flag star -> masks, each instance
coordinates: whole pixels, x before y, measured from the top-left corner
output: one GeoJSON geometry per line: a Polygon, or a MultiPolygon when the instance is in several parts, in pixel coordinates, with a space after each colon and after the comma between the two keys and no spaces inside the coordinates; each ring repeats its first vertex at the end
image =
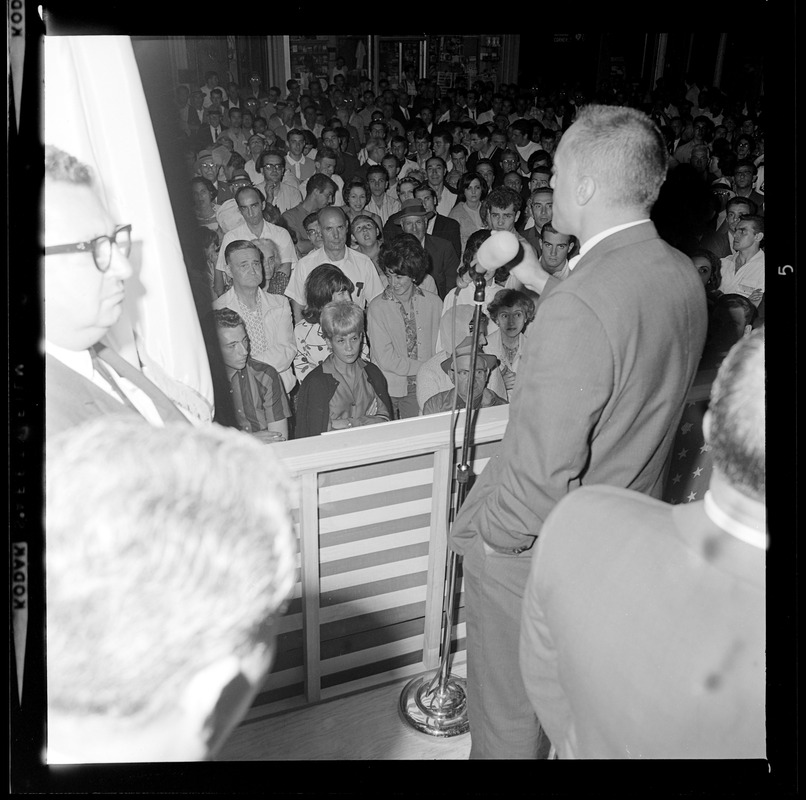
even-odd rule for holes
{"type": "Polygon", "coordinates": [[[707,444],[703,444],[700,448],[699,450],[700,454],[707,452],[711,450],[711,446],[707,444]]]}
{"type": "Polygon", "coordinates": [[[684,423],[681,427],[681,431],[684,435],[688,433],[694,425],[691,423],[684,423]]]}
{"type": "Polygon", "coordinates": [[[692,474],[692,477],[696,477],[695,478],[700,476],[702,472],[702,467],[698,467],[692,474]]]}
{"type": "Polygon", "coordinates": [[[696,492],[692,491],[687,497],[687,502],[691,502],[695,500],[696,498],[696,492]]]}
{"type": "Polygon", "coordinates": [[[681,480],[682,476],[681,474],[676,474],[672,480],[673,483],[677,483],[681,480]]]}
{"type": "Polygon", "coordinates": [[[681,459],[686,457],[687,456],[688,450],[684,448],[678,453],[678,458],[681,459]]]}

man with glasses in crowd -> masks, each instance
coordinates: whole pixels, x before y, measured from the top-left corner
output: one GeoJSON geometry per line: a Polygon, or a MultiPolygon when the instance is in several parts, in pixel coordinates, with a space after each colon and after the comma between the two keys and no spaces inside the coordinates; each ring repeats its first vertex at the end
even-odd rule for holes
{"type": "Polygon", "coordinates": [[[275,206],[281,214],[301,203],[303,199],[296,180],[292,178],[294,185],[285,181],[286,161],[284,154],[277,149],[269,149],[259,156],[256,166],[263,176],[264,182],[260,187],[266,202],[275,206]]]}

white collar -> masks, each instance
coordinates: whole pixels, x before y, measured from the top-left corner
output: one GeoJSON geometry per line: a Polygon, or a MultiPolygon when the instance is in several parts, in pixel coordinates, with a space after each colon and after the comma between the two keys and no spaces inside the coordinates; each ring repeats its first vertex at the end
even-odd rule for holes
{"type": "Polygon", "coordinates": [[[706,514],[715,525],[730,535],[751,546],[763,550],[767,550],[769,546],[769,535],[755,527],[746,524],[732,517],[718,505],[711,492],[707,490],[704,497],[704,509],[706,514]]]}
{"type": "Polygon", "coordinates": [[[94,371],[91,355],[88,349],[77,351],[64,348],[54,344],[48,340],[44,340],[44,346],[45,352],[55,358],[63,364],[91,381],[94,371]]]}
{"type": "Polygon", "coordinates": [[[618,232],[643,223],[650,221],[649,218],[645,218],[609,228],[589,238],[580,248],[579,254],[569,261],[569,267],[572,271],[579,260],[584,255],[597,244],[609,236],[618,232]]]}

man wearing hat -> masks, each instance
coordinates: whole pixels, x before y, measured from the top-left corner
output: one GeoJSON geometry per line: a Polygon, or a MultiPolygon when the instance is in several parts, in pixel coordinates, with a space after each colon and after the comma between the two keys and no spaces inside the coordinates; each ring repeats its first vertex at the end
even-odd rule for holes
{"type": "Polygon", "coordinates": [[[222,122],[223,114],[221,107],[212,106],[207,111],[207,122],[201,124],[196,135],[196,141],[198,149],[211,148],[226,129],[222,122]]]}
{"type": "Polygon", "coordinates": [[[427,234],[427,222],[434,213],[426,210],[421,199],[413,198],[403,201],[401,210],[390,216],[388,220],[401,227],[404,233],[409,233],[415,236],[428,254],[431,265],[430,272],[436,283],[439,296],[444,300],[446,293],[455,287],[457,270],[459,266],[459,260],[454,249],[447,240],[427,234]]]}
{"type": "MultiPolygon", "coordinates": [[[[424,404],[422,414],[426,415],[452,410],[455,401],[456,408],[465,408],[469,386],[471,382],[470,375],[472,352],[472,336],[467,336],[456,348],[455,353],[447,356],[440,364],[441,368],[452,380],[455,388],[438,393],[427,400],[424,404]]],[[[473,409],[507,404],[507,401],[486,387],[490,372],[498,365],[498,359],[493,355],[485,353],[480,349],[476,351],[475,376],[472,382],[472,393],[471,404],[473,409]]]]}
{"type": "Polygon", "coordinates": [[[234,196],[227,181],[219,180],[220,170],[229,156],[229,152],[224,148],[216,148],[215,150],[207,149],[201,150],[198,154],[196,162],[196,174],[211,181],[216,189],[216,202],[222,204],[234,196]]]}

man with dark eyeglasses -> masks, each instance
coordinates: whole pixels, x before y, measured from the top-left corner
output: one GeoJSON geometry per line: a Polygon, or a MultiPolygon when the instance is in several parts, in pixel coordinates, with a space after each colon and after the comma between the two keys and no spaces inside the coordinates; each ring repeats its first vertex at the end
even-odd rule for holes
{"type": "Polygon", "coordinates": [[[44,297],[46,386],[46,422],[48,436],[105,414],[139,414],[155,425],[187,420],[168,397],[131,364],[100,341],[121,316],[124,297],[124,281],[133,274],[128,258],[131,248],[131,225],[114,225],[95,190],[89,168],[67,153],[49,145],[45,149],[43,293],[44,297]]]}

